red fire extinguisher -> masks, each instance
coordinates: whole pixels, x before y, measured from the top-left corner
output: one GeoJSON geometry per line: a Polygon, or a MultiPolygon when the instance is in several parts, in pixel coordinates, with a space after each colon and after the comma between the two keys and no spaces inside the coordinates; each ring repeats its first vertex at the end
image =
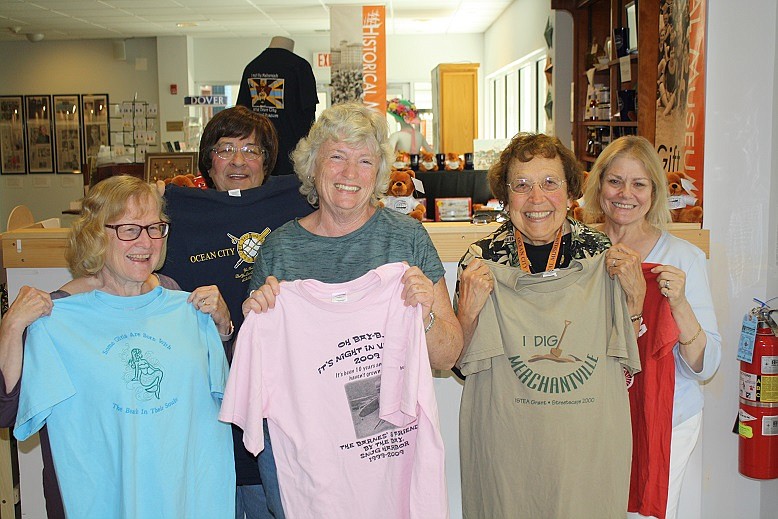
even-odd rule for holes
{"type": "Polygon", "coordinates": [[[745,476],[757,479],[778,479],[778,327],[770,314],[777,311],[765,306],[754,310],[753,314],[757,317],[757,324],[752,359],[751,363],[740,360],[740,391],[738,419],[739,447],[739,472],[745,476]]]}

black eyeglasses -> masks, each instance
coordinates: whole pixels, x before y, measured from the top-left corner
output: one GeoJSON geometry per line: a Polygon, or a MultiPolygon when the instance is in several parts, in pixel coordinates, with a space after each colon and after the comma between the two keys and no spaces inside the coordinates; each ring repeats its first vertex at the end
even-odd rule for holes
{"type": "Polygon", "coordinates": [[[527,179],[517,179],[511,183],[507,183],[507,185],[514,193],[521,194],[529,194],[536,183],[540,188],[542,190],[546,192],[553,192],[558,190],[567,181],[552,177],[547,177],[540,181],[532,182],[527,179]]]}
{"type": "Polygon", "coordinates": [[[115,230],[118,239],[122,241],[132,241],[138,238],[144,228],[151,239],[161,239],[167,236],[169,232],[169,223],[161,221],[144,226],[136,224],[104,224],[105,227],[115,230]]]}
{"type": "Polygon", "coordinates": [[[245,145],[239,148],[233,144],[229,143],[212,148],[218,157],[227,160],[232,159],[239,150],[243,154],[244,160],[251,161],[256,160],[264,156],[265,150],[259,146],[250,144],[249,145],[245,145]]]}

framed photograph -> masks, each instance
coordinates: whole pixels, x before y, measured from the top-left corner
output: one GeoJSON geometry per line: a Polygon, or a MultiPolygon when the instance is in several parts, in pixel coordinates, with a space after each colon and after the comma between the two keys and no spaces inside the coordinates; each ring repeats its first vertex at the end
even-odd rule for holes
{"type": "Polygon", "coordinates": [[[84,147],[84,162],[89,157],[95,157],[99,154],[100,146],[109,146],[110,142],[109,137],[110,133],[109,116],[109,102],[107,94],[83,94],[81,97],[81,119],[83,123],[84,147]]]}
{"type": "Polygon", "coordinates": [[[157,180],[163,180],[177,176],[190,174],[197,175],[198,152],[180,152],[178,153],[145,153],[145,180],[148,182],[154,182],[157,180]]]}
{"type": "Polygon", "coordinates": [[[469,197],[453,197],[449,198],[435,198],[435,221],[469,221],[472,216],[472,199],[469,197]]]}
{"type": "Polygon", "coordinates": [[[55,157],[56,173],[71,173],[75,170],[81,170],[81,155],[80,110],[81,103],[78,95],[53,95],[55,157]]]}
{"type": "Polygon", "coordinates": [[[33,173],[54,173],[51,97],[47,95],[24,96],[25,106],[28,172],[33,173]]]}
{"type": "Polygon", "coordinates": [[[0,174],[26,174],[26,149],[24,135],[24,119],[23,96],[0,96],[0,174]]]}

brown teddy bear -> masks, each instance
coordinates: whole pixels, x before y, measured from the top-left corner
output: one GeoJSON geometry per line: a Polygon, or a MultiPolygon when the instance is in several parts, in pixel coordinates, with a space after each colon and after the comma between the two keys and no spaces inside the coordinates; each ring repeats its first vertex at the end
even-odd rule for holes
{"type": "Polygon", "coordinates": [[[682,172],[667,172],[668,196],[668,202],[673,222],[686,223],[702,223],[703,209],[699,204],[699,200],[693,195],[692,191],[696,189],[693,184],[694,180],[690,177],[682,172]]]}
{"type": "Polygon", "coordinates": [[[464,160],[460,158],[457,154],[453,153],[446,153],[445,166],[445,170],[460,170],[460,171],[464,169],[464,160]]]}
{"type": "MultiPolygon", "coordinates": [[[[587,224],[603,223],[605,220],[602,214],[596,218],[591,218],[586,212],[583,206],[583,197],[580,197],[572,202],[568,210],[568,215],[581,222],[587,224]]],[[[583,175],[582,192],[585,188],[587,180],[588,182],[589,171],[583,171],[583,175]]]]}
{"type": "Polygon", "coordinates": [[[437,171],[438,167],[436,159],[433,153],[421,149],[420,154],[419,167],[419,171],[424,172],[433,171],[437,171]]]}
{"type": "Polygon", "coordinates": [[[194,175],[190,174],[182,175],[180,174],[173,177],[169,177],[164,179],[165,184],[172,184],[183,187],[196,187],[194,180],[194,175]]]}
{"type": "Polygon", "coordinates": [[[410,154],[398,151],[395,155],[395,162],[391,165],[392,169],[400,170],[409,169],[410,167],[410,154]]]}
{"type": "Polygon", "coordinates": [[[410,216],[422,222],[427,210],[424,205],[420,204],[413,196],[415,189],[413,181],[415,174],[412,170],[392,170],[387,195],[378,202],[379,206],[388,208],[410,216]]]}

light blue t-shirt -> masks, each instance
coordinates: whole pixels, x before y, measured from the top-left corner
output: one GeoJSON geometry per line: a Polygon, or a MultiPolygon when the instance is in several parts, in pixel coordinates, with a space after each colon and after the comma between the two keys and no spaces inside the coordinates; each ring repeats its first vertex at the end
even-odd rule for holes
{"type": "Polygon", "coordinates": [[[230,426],[216,420],[228,372],[223,346],[211,318],[186,302],[189,293],[158,288],[137,297],[120,297],[96,291],[56,300],[51,315],[40,319],[29,327],[25,349],[19,407],[14,435],[22,441],[47,424],[52,453],[67,515],[80,518],[234,518],[235,477],[230,426]]]}

